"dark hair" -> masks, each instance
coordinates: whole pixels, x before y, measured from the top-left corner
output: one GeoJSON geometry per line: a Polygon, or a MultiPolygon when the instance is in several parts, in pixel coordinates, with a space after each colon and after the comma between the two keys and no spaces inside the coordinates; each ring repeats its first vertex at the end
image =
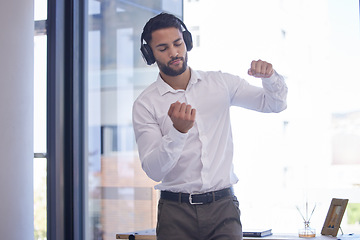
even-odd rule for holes
{"type": "Polygon", "coordinates": [[[143,29],[142,38],[143,39],[149,44],[152,38],[152,32],[156,31],[157,30],[165,28],[174,27],[178,29],[182,32],[182,27],[181,20],[180,20],[175,16],[171,14],[163,12],[150,19],[145,25],[143,29]]]}

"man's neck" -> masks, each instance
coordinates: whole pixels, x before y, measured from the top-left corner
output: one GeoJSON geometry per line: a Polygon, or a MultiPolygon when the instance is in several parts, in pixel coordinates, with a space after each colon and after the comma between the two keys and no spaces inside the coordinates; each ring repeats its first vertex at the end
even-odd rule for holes
{"type": "Polygon", "coordinates": [[[161,72],[160,73],[161,78],[169,85],[174,89],[176,90],[181,89],[185,90],[186,89],[191,77],[191,72],[189,66],[181,75],[175,76],[169,76],[161,72]]]}

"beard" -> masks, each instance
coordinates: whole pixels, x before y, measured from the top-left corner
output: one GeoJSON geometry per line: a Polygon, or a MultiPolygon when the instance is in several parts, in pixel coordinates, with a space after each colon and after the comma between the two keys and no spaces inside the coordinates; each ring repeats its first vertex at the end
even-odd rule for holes
{"type": "Polygon", "coordinates": [[[186,52],[185,59],[182,57],[176,57],[174,58],[166,64],[162,63],[158,61],[156,61],[158,66],[160,70],[160,71],[169,76],[173,76],[172,77],[180,75],[185,72],[186,68],[187,70],[187,66],[188,56],[186,52]],[[181,59],[183,64],[181,68],[177,70],[175,70],[170,67],[170,63],[175,60],[178,60],[176,59],[181,59]]]}

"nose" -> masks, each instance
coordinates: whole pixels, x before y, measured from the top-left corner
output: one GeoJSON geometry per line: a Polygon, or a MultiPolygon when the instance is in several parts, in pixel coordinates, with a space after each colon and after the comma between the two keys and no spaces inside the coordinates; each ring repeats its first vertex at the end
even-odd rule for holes
{"type": "Polygon", "coordinates": [[[177,57],[178,53],[177,49],[174,47],[172,47],[169,52],[170,59],[171,58],[177,57]]]}

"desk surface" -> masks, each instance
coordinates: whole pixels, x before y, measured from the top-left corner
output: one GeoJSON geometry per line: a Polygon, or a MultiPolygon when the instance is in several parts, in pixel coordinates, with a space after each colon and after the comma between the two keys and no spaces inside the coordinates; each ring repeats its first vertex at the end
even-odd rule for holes
{"type": "MultiPolygon", "coordinates": [[[[307,240],[305,239],[314,240],[351,240],[360,239],[360,235],[340,235],[336,237],[328,236],[324,236],[320,234],[317,234],[315,238],[301,238],[296,234],[274,234],[269,236],[263,237],[244,237],[244,240],[257,240],[261,239],[268,240],[300,240],[298,239],[307,240]]],[[[154,229],[149,229],[151,230],[147,230],[136,232],[130,233],[116,234],[116,239],[122,239],[149,240],[156,240],[155,231],[154,229]]]]}

